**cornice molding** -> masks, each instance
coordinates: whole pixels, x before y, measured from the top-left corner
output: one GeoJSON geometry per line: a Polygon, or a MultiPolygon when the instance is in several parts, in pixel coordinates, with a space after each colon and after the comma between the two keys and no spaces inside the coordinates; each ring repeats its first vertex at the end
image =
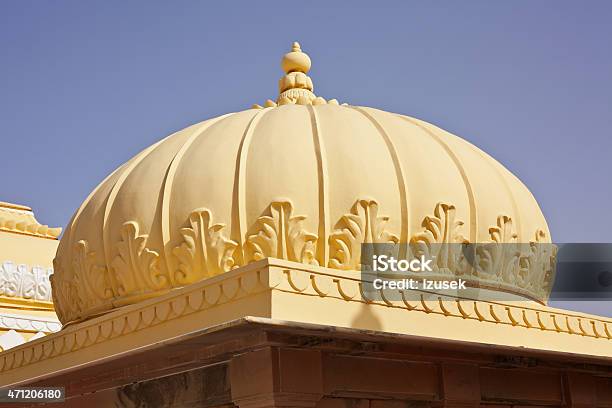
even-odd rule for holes
{"type": "MultiPolygon", "coordinates": [[[[146,300],[82,322],[73,322],[58,332],[0,353],[0,373],[6,373],[97,345],[109,344],[109,350],[119,344],[143,345],[162,340],[150,338],[145,331],[161,325],[171,325],[175,320],[192,318],[190,325],[201,328],[207,327],[212,320],[218,324],[241,317],[258,315],[253,306],[265,298],[255,296],[267,292],[268,312],[259,316],[288,320],[301,321],[303,302],[332,310],[338,319],[337,327],[351,327],[339,307],[352,307],[351,311],[367,309],[397,325],[397,311],[409,313],[405,319],[417,318],[421,322],[444,331],[450,325],[465,324],[465,329],[449,332],[449,339],[465,337],[469,341],[480,341],[468,330],[476,325],[486,333],[502,339],[508,335],[533,348],[579,354],[612,356],[612,320],[597,316],[567,312],[531,303],[534,307],[440,296],[422,293],[418,301],[395,302],[370,299],[364,296],[359,276],[352,271],[344,271],[267,258],[251,264],[168,293],[157,298],[146,300]],[[559,343],[553,348],[548,344],[552,336],[569,336],[559,343]],[[125,342],[111,342],[122,337],[126,337],[125,342]],[[285,314],[275,314],[275,308],[285,314]],[[293,313],[289,320],[286,313],[293,313]]],[[[422,325],[401,325],[410,334],[418,335],[422,325]]],[[[173,337],[181,333],[164,330],[162,336],[173,337]]],[[[499,345],[510,345],[501,339],[499,345]]],[[[129,351],[113,349],[113,353],[129,351]]],[[[382,330],[373,326],[371,330],[382,330]]],[[[20,377],[17,373],[10,378],[20,377]]]]}
{"type": "Polygon", "coordinates": [[[62,327],[60,322],[56,319],[51,318],[35,317],[9,313],[0,313],[0,329],[7,329],[12,330],[51,333],[59,331],[62,327]]]}
{"type": "Polygon", "coordinates": [[[0,231],[8,232],[44,238],[57,240],[62,230],[61,228],[54,228],[41,224],[37,221],[31,208],[15,204],[0,202],[0,231]]]}

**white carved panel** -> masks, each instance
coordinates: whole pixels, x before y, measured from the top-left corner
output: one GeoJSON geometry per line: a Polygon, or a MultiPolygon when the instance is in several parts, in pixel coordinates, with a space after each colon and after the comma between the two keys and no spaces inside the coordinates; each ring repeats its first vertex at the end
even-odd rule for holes
{"type": "Polygon", "coordinates": [[[49,277],[53,272],[52,268],[45,268],[38,266],[34,266],[30,268],[24,264],[16,264],[11,261],[5,261],[0,264],[0,296],[13,297],[42,301],[51,301],[51,289],[49,277]]]}

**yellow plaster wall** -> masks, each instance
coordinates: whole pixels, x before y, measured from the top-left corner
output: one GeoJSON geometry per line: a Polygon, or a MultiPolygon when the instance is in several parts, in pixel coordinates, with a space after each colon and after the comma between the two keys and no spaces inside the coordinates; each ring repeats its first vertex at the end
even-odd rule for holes
{"type": "MultiPolygon", "coordinates": [[[[31,340],[33,336],[38,336],[56,330],[60,327],[51,301],[43,300],[39,298],[29,299],[17,296],[10,296],[4,291],[0,293],[0,340],[12,330],[16,331],[26,342],[31,340]],[[16,319],[22,323],[15,325],[16,319]],[[55,323],[50,326],[49,321],[55,323]]],[[[33,267],[40,267],[46,270],[52,268],[55,255],[59,241],[48,234],[39,233],[37,229],[33,232],[26,229],[21,232],[14,228],[10,231],[0,229],[0,265],[8,261],[12,262],[15,266],[26,265],[27,270],[31,271],[33,267]]],[[[32,213],[28,214],[14,214],[5,210],[3,220],[6,221],[6,215],[16,217],[31,219],[31,225],[37,224],[32,213]]],[[[15,284],[12,272],[0,277],[0,284],[10,287],[15,284]]],[[[2,203],[2,208],[9,207],[14,207],[21,211],[30,208],[2,203]]],[[[41,226],[41,230],[47,227],[41,226]]],[[[18,277],[18,281],[22,278],[18,277]]]]}
{"type": "Polygon", "coordinates": [[[59,241],[52,239],[26,235],[10,232],[0,231],[0,262],[7,261],[12,261],[17,264],[27,264],[29,267],[37,265],[44,267],[52,267],[53,260],[59,241]]]}

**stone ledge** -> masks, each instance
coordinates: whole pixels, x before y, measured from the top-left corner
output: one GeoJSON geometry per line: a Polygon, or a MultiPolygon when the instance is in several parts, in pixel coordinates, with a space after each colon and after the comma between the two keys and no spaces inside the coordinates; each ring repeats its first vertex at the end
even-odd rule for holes
{"type": "Polygon", "coordinates": [[[612,357],[612,321],[596,316],[561,311],[525,301],[520,304],[506,304],[465,299],[448,299],[424,293],[418,302],[375,301],[363,297],[358,275],[353,271],[342,271],[268,258],[227,273],[170,292],[160,297],[124,307],[107,314],[65,327],[59,332],[0,353],[0,386],[17,383],[44,373],[57,372],[100,359],[115,357],[132,350],[168,340],[174,337],[249,316],[430,337],[471,342],[486,342],[494,345],[524,347],[538,350],[555,351],[588,356],[612,357]]]}

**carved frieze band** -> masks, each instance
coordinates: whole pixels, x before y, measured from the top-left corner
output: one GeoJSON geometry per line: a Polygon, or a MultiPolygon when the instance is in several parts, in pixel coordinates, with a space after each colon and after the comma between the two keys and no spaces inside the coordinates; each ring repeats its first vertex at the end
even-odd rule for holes
{"type": "Polygon", "coordinates": [[[547,299],[553,283],[556,258],[556,247],[547,241],[546,233],[538,229],[528,244],[519,243],[510,217],[502,215],[497,218],[496,225],[489,228],[490,241],[472,247],[474,260],[468,262],[460,244],[469,244],[469,242],[460,232],[463,222],[455,219],[455,206],[438,202],[432,217],[425,217],[422,224],[424,231],[412,237],[409,244],[416,255],[424,254],[428,259],[434,259],[433,270],[437,272],[459,275],[467,280],[474,279],[482,286],[498,287],[500,283],[507,287],[516,287],[523,294],[542,301],[547,299]]]}
{"type": "MultiPolygon", "coordinates": [[[[132,220],[123,224],[110,268],[95,264],[96,254],[89,249],[86,241],[77,241],[73,250],[71,278],[61,269],[61,262],[55,262],[55,275],[52,279],[57,312],[64,322],[74,320],[92,313],[111,309],[114,301],[134,296],[146,296],[221,274],[239,266],[238,258],[250,263],[268,257],[288,260],[318,266],[317,246],[328,244],[329,254],[328,268],[357,271],[360,267],[361,243],[399,243],[399,236],[389,231],[389,217],[380,214],[379,203],[371,199],[359,199],[335,224],[326,244],[305,227],[306,216],[297,214],[292,203],[288,200],[272,202],[246,233],[243,245],[229,239],[224,224],[213,222],[213,214],[207,208],[199,208],[192,211],[186,222],[187,226],[180,229],[181,241],[171,249],[169,262],[162,262],[162,251],[148,247],[148,234],[142,234],[137,223],[132,220]],[[237,257],[238,250],[243,256],[237,257]]],[[[544,300],[549,293],[556,254],[551,245],[537,245],[547,240],[543,230],[537,230],[527,252],[519,243],[510,217],[501,214],[489,229],[490,243],[477,249],[475,266],[467,262],[459,244],[469,243],[462,233],[464,222],[456,218],[456,209],[452,204],[438,203],[422,221],[422,231],[410,237],[410,246],[416,254],[422,254],[434,259],[434,272],[463,275],[465,279],[498,287],[501,282],[507,286],[520,288],[522,293],[536,299],[544,300]]]]}
{"type": "Polygon", "coordinates": [[[8,313],[0,313],[0,328],[3,329],[36,332],[51,333],[61,330],[61,323],[55,319],[37,317],[8,313]]]}
{"type": "Polygon", "coordinates": [[[49,277],[53,272],[53,268],[45,268],[38,266],[34,266],[30,267],[24,264],[16,264],[11,261],[5,261],[0,263],[0,296],[15,298],[19,298],[47,302],[51,301],[51,289],[49,277]]]}

